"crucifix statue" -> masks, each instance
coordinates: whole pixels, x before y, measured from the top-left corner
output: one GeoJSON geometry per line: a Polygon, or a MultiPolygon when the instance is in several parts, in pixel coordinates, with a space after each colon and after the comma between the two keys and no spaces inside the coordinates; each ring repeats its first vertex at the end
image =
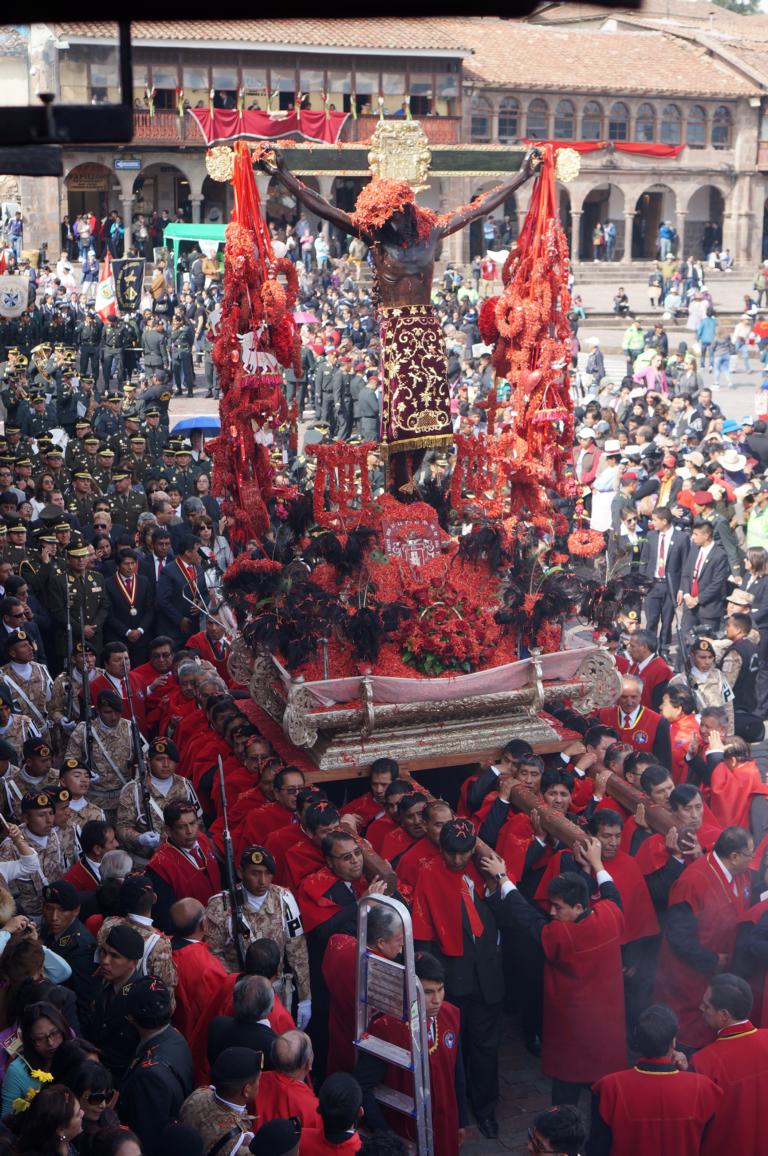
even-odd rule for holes
{"type": "Polygon", "coordinates": [[[516,175],[463,209],[441,216],[416,204],[415,192],[407,181],[376,178],[361,190],[353,214],[343,211],[309,188],[286,169],[282,155],[270,149],[257,161],[262,170],[274,177],[310,211],[348,235],[360,237],[369,247],[374,271],[381,339],[380,364],[382,394],[382,449],[388,459],[388,484],[394,493],[409,486],[427,448],[450,444],[452,435],[444,335],[431,303],[436,251],[440,241],[491,212],[534,175],[542,156],[536,149],[529,149],[516,175]]]}

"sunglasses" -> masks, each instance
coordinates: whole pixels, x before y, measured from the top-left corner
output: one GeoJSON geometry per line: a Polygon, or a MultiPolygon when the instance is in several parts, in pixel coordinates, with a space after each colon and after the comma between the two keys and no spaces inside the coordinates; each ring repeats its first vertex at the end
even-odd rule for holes
{"type": "Polygon", "coordinates": [[[80,1098],[90,1104],[96,1105],[101,1104],[105,1104],[109,1102],[114,1098],[115,1094],[114,1089],[109,1091],[91,1091],[81,1093],[80,1098]]]}

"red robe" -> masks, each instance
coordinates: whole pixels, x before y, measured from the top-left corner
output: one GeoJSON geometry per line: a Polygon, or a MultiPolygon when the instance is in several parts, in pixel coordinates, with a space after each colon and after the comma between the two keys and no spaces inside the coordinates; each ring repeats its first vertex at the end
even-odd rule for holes
{"type": "MultiPolygon", "coordinates": [[[[743,875],[736,879],[739,894],[735,895],[713,854],[709,853],[690,864],[672,886],[669,897],[669,908],[684,903],[688,905],[697,921],[696,937],[700,945],[712,953],[732,956],[738,921],[747,910],[749,883],[743,875]]],[[[667,1003],[677,1015],[680,1022],[679,1041],[688,1047],[700,1047],[712,1041],[713,1034],[704,1021],[698,1008],[715,967],[707,974],[696,970],[675,953],[666,934],[662,942],[657,973],[654,1002],[667,1003]]]]}
{"type": "MultiPolygon", "coordinates": [[[[180,742],[185,732],[180,724],[191,716],[201,714],[205,717],[194,697],[188,698],[183,695],[177,683],[169,682],[157,692],[161,695],[157,708],[157,726],[158,734],[166,735],[173,724],[174,728],[174,740],[178,734],[180,742]]],[[[149,708],[154,696],[150,696],[147,703],[149,708]]],[[[199,725],[199,722],[191,725],[199,725]]]]}
{"type": "Polygon", "coordinates": [[[365,795],[357,797],[344,805],[339,812],[342,816],[350,814],[358,815],[363,821],[360,833],[365,833],[366,828],[376,819],[384,815],[383,805],[377,802],[369,791],[365,795]]]}
{"type": "MultiPolygon", "coordinates": [[[[314,848],[310,838],[303,830],[300,825],[292,823],[273,832],[267,836],[264,846],[273,855],[277,869],[274,878],[275,883],[293,890],[295,885],[293,881],[288,862],[289,851],[297,845],[303,848],[307,843],[314,848]]],[[[314,865],[309,868],[311,872],[324,865],[325,861],[318,849],[319,861],[316,855],[312,857],[314,865]]]]}
{"type": "Polygon", "coordinates": [[[681,1072],[670,1062],[663,1059],[639,1059],[635,1067],[605,1076],[594,1085],[593,1091],[599,1099],[599,1114],[611,1130],[612,1136],[611,1152],[621,1156],[647,1156],[654,1153],[664,1156],[669,1152],[679,1156],[697,1156],[701,1153],[702,1135],[722,1101],[722,1092],[709,1078],[690,1072],[681,1072]]]}
{"type": "MultiPolygon", "coordinates": [[[[670,853],[666,846],[664,838],[659,834],[654,834],[642,841],[634,857],[645,876],[650,874],[666,865],[670,853]]],[[[722,832],[722,828],[711,813],[705,803],[702,825],[696,834],[697,840],[703,851],[711,851],[717,839],[722,832]]],[[[634,831],[638,828],[632,819],[634,831]]]]}
{"type": "MultiPolygon", "coordinates": [[[[305,878],[302,882],[299,890],[298,899],[305,934],[308,934],[342,909],[327,893],[339,879],[330,869],[325,866],[305,878]]],[[[360,898],[368,888],[368,882],[364,876],[351,885],[356,897],[360,898]]]]}
{"type": "Polygon", "coordinates": [[[381,854],[383,858],[392,863],[397,857],[402,855],[417,843],[419,840],[409,835],[402,827],[398,827],[388,834],[384,841],[381,854]]]}
{"type": "Polygon", "coordinates": [[[397,826],[386,813],[380,817],[376,819],[371,823],[366,832],[366,837],[377,854],[381,855],[384,841],[389,833],[397,829],[397,826]]]}
{"type": "Polygon", "coordinates": [[[205,866],[198,868],[177,848],[171,842],[162,842],[152,856],[147,866],[170,886],[177,898],[195,898],[205,905],[212,896],[221,892],[222,886],[220,870],[210,840],[201,832],[198,836],[198,843],[205,859],[205,866]]]}
{"type": "Polygon", "coordinates": [[[100,884],[100,880],[93,874],[88,866],[82,858],[72,865],[62,878],[73,885],[78,892],[95,892],[100,884]]]}
{"type": "Polygon", "coordinates": [[[323,978],[329,992],[330,1001],[329,1014],[329,1044],[326,1070],[329,1075],[337,1071],[354,1073],[356,1056],[353,1044],[355,1032],[355,1009],[358,943],[355,937],[345,934],[336,933],[330,937],[322,961],[323,978]]]}
{"type": "Polygon", "coordinates": [[[591,1083],[626,1065],[625,1013],[621,947],[624,931],[624,919],[621,911],[611,900],[602,900],[583,918],[574,924],[553,920],[543,928],[541,938],[545,959],[541,1070],[548,1077],[579,1083],[591,1083]],[[595,1031],[596,1015],[601,1029],[595,1031]]]}
{"type": "Polygon", "coordinates": [[[476,896],[484,895],[484,886],[471,860],[462,874],[450,870],[441,855],[432,861],[421,873],[417,883],[412,915],[414,940],[432,941],[438,944],[441,952],[447,956],[455,957],[463,954],[463,912],[467,912],[473,934],[480,936],[483,930],[482,922],[469,893],[469,888],[464,879],[464,875],[472,878],[476,896]]]}
{"type": "Polygon", "coordinates": [[[236,854],[238,858],[242,850],[252,845],[258,845],[263,846],[268,835],[277,830],[290,824],[298,825],[298,819],[295,811],[290,811],[279,803],[274,802],[251,812],[242,824],[236,842],[236,854]]]}
{"type": "Polygon", "coordinates": [[[203,1009],[227,977],[228,973],[219,959],[213,955],[205,942],[186,942],[173,951],[173,961],[177,972],[176,1006],[172,1019],[173,1026],[177,1028],[187,1040],[191,1037],[192,1031],[198,1022],[203,1009]]]}
{"type": "Polygon", "coordinates": [[[667,681],[672,678],[674,672],[662,657],[657,654],[640,673],[637,663],[631,663],[627,673],[639,677],[643,684],[642,704],[653,710],[652,693],[658,685],[667,681]]]}
{"type": "MultiPolygon", "coordinates": [[[[623,945],[642,938],[658,935],[660,930],[654,907],[642,872],[635,859],[619,850],[613,858],[604,860],[604,867],[612,877],[622,899],[624,919],[624,933],[621,941],[623,945]]],[[[552,878],[561,873],[561,862],[564,851],[559,851],[552,859],[542,877],[534,897],[539,904],[548,908],[549,900],[547,887],[552,878]]],[[[599,892],[595,892],[590,901],[593,906],[599,901],[599,892]]]]}
{"type": "Polygon", "coordinates": [[[326,1140],[322,1128],[304,1129],[301,1135],[301,1156],[352,1156],[362,1147],[362,1142],[357,1131],[340,1144],[332,1144],[326,1140]]]}
{"type": "Polygon", "coordinates": [[[670,723],[671,759],[670,774],[676,786],[686,782],[688,778],[689,766],[686,759],[692,735],[697,735],[701,746],[702,742],[699,726],[694,715],[683,715],[674,722],[670,723]]]}
{"type": "Polygon", "coordinates": [[[723,761],[716,766],[711,777],[709,787],[703,788],[703,793],[712,812],[723,827],[734,825],[750,830],[750,806],[754,797],[760,795],[768,795],[768,786],[763,784],[757,764],[751,760],[739,765],[731,771],[723,761]]]}
{"type": "Polygon", "coordinates": [[[261,1076],[258,1089],[256,1104],[260,1126],[274,1119],[297,1117],[301,1120],[302,1128],[316,1128],[320,1118],[317,1112],[318,1100],[311,1087],[304,1083],[277,1071],[264,1071],[261,1076]]]}
{"type": "MultiPolygon", "coordinates": [[[[326,861],[320,848],[302,831],[301,836],[289,845],[284,855],[284,873],[287,881],[284,885],[297,894],[303,878],[319,870],[324,866],[326,861]]],[[[275,841],[284,832],[294,828],[285,828],[272,837],[275,841]]]]}
{"type": "MultiPolygon", "coordinates": [[[[243,973],[227,973],[213,992],[201,1012],[196,1025],[187,1039],[192,1053],[195,1070],[195,1085],[207,1084],[209,1077],[209,1067],[207,1057],[208,1032],[211,1021],[218,1016],[233,1015],[232,995],[236,983],[243,973]]],[[[283,1004],[279,997],[275,995],[273,1010],[267,1017],[273,1030],[279,1035],[296,1027],[295,1021],[283,1004]]]]}
{"type": "Polygon", "coordinates": [[[219,675],[229,688],[235,684],[228,670],[227,662],[230,651],[229,646],[223,639],[219,644],[223,652],[221,656],[215,654],[210,640],[204,630],[188,638],[184,644],[185,648],[191,648],[197,651],[203,660],[210,662],[215,668],[219,675]]]}
{"type": "MultiPolygon", "coordinates": [[[[435,1156],[459,1156],[458,1138],[459,1120],[455,1089],[455,1078],[457,1051],[459,1046],[460,1011],[452,1004],[444,1002],[437,1017],[436,1039],[429,1038],[429,1051],[430,1089],[432,1110],[433,1144],[435,1156]]],[[[370,1025],[370,1034],[406,1049],[410,1048],[410,1030],[406,1024],[388,1016],[380,1016],[370,1025]]],[[[408,1071],[388,1064],[385,1085],[413,1098],[413,1079],[408,1071]]],[[[414,1122],[401,1113],[388,1112],[387,1117],[392,1129],[404,1138],[413,1141],[417,1138],[414,1122]]]]}
{"type": "Polygon", "coordinates": [[[233,829],[240,825],[252,811],[264,806],[269,802],[258,785],[254,785],[232,800],[229,811],[229,820],[233,829]]]}
{"type": "Polygon", "coordinates": [[[765,1105],[768,1082],[768,1029],[757,1029],[748,1020],[720,1030],[715,1041],[696,1053],[692,1062],[697,1072],[707,1076],[724,1091],[723,1099],[714,1121],[706,1135],[701,1156],[762,1156],[766,1151],[765,1105]]]}
{"type": "Polygon", "coordinates": [[[623,728],[620,724],[624,712],[617,706],[607,708],[602,708],[599,712],[599,720],[602,725],[608,726],[616,730],[619,736],[618,741],[632,746],[635,750],[639,750],[652,752],[658,726],[662,718],[660,714],[648,707],[642,705],[634,726],[623,728]]]}
{"type": "Polygon", "coordinates": [[[410,895],[414,893],[419,874],[426,866],[434,860],[440,858],[440,850],[425,836],[420,839],[400,857],[396,870],[400,888],[406,888],[410,895]]]}
{"type": "MultiPolygon", "coordinates": [[[[130,720],[130,710],[128,701],[123,687],[118,691],[112,681],[103,674],[93,679],[90,683],[90,694],[91,702],[94,708],[96,704],[98,695],[104,691],[108,691],[114,694],[118,694],[121,699],[122,706],[121,711],[121,717],[130,720]]],[[[79,693],[79,697],[82,703],[82,693],[79,693]]]]}

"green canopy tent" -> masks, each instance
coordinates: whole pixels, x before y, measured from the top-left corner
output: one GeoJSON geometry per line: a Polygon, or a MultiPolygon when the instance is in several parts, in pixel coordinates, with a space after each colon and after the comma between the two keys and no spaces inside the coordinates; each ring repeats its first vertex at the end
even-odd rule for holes
{"type": "Polygon", "coordinates": [[[170,251],[175,285],[180,289],[179,266],[179,259],[200,248],[202,243],[218,242],[217,259],[222,263],[225,238],[225,224],[188,224],[171,223],[164,229],[163,244],[170,251]]]}

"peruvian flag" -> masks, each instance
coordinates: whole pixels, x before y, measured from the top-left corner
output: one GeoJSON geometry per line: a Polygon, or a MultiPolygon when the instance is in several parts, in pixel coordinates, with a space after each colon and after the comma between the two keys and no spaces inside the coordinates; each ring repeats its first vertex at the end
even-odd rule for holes
{"type": "Polygon", "coordinates": [[[97,290],[95,300],[95,307],[96,311],[103,321],[117,312],[114,280],[111,262],[111,254],[107,252],[97,290]]]}

